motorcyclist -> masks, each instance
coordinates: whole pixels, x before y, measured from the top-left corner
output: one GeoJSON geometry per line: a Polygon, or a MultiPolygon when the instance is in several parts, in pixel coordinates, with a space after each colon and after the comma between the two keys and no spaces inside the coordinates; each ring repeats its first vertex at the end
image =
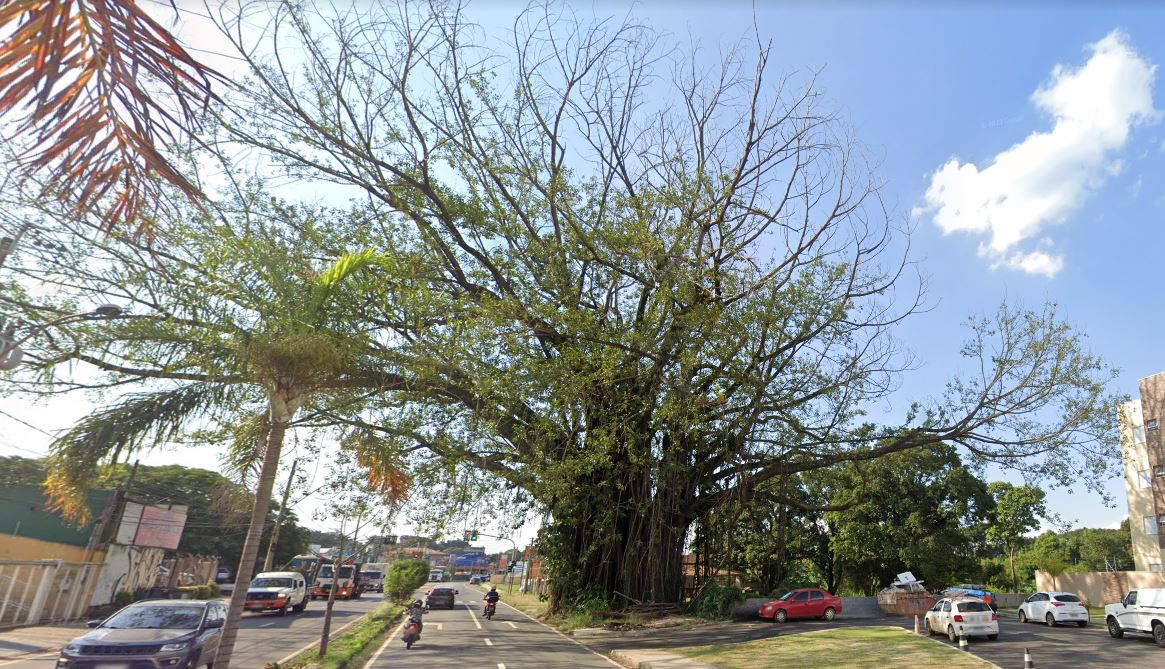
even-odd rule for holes
{"type": "Polygon", "coordinates": [[[424,603],[419,599],[417,599],[406,606],[406,614],[410,621],[416,622],[418,637],[423,628],[423,616],[425,608],[424,603]]]}
{"type": "Polygon", "coordinates": [[[484,600],[487,604],[492,604],[496,606],[496,604],[500,599],[500,594],[497,592],[496,587],[491,585],[489,592],[485,593],[484,600]]]}

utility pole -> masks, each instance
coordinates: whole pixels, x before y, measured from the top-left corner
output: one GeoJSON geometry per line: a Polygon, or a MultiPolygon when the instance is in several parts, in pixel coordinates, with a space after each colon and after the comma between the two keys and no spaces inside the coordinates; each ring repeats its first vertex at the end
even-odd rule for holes
{"type": "Polygon", "coordinates": [[[135,461],[125,481],[119,484],[103,510],[102,514],[94,526],[86,546],[83,562],[90,562],[94,552],[108,543],[105,539],[107,528],[116,515],[117,511],[122,506],[126,489],[133,483],[139,463],[135,461]]]}
{"type": "Polygon", "coordinates": [[[278,515],[269,540],[269,544],[264,563],[263,571],[271,571],[273,568],[273,562],[281,528],[285,517],[288,502],[293,483],[298,460],[297,459],[292,462],[290,471],[282,498],[278,515]]]}

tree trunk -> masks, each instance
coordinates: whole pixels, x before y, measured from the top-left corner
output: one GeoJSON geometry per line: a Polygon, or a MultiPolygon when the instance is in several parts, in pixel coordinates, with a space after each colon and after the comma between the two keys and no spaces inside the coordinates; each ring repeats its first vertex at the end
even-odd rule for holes
{"type": "Polygon", "coordinates": [[[1013,584],[1013,588],[1012,592],[1018,592],[1018,585],[1016,568],[1015,557],[1015,550],[1014,546],[1009,544],[1008,548],[1010,567],[1013,584]]]}
{"type": "MultiPolygon", "coordinates": [[[[340,573],[342,567],[346,536],[344,530],[344,524],[342,521],[340,531],[340,538],[337,555],[333,563],[333,578],[326,603],[324,620],[321,635],[318,655],[321,659],[326,655],[330,639],[331,623],[336,593],[341,580],[340,573]]],[[[355,586],[355,569],[353,565],[353,580],[355,586]]]]}
{"type": "Polygon", "coordinates": [[[271,418],[264,457],[261,468],[249,526],[235,580],[235,584],[215,661],[215,669],[229,669],[232,654],[247,592],[257,558],[276,476],[286,429],[294,410],[287,410],[287,403],[275,401],[273,397],[269,402],[271,418]]]}

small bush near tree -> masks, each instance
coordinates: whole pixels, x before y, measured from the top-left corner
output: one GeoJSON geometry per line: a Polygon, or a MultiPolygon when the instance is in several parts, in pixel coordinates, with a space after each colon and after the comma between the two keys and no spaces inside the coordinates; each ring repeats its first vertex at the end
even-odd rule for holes
{"type": "Polygon", "coordinates": [[[384,588],[385,598],[398,602],[405,602],[411,597],[413,592],[427,582],[430,571],[430,563],[426,560],[400,560],[392,564],[385,579],[384,588]]]}
{"type": "Polygon", "coordinates": [[[744,592],[736,586],[713,582],[703,589],[692,603],[691,610],[695,615],[709,619],[721,619],[730,618],[736,605],[744,601],[744,592]]]}

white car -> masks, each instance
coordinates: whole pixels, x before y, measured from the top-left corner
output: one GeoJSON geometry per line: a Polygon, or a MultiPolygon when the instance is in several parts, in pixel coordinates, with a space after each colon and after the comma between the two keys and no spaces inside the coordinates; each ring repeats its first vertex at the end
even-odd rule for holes
{"type": "Polygon", "coordinates": [[[924,626],[928,635],[941,634],[945,633],[952,642],[957,642],[960,636],[983,636],[992,641],[998,637],[999,628],[997,615],[983,599],[967,597],[940,599],[932,609],[927,612],[924,621],[924,626]]]}
{"type": "Polygon", "coordinates": [[[1127,632],[1138,632],[1151,634],[1154,641],[1158,646],[1165,647],[1165,588],[1142,588],[1134,590],[1130,590],[1119,603],[1105,605],[1106,624],[1110,635],[1114,638],[1120,638],[1127,632]]]}
{"type": "Polygon", "coordinates": [[[1033,622],[1044,622],[1049,626],[1054,626],[1059,623],[1073,622],[1080,627],[1087,627],[1090,614],[1080,598],[1074,594],[1062,592],[1037,592],[1025,600],[1018,610],[1018,619],[1020,623],[1033,622]]]}

